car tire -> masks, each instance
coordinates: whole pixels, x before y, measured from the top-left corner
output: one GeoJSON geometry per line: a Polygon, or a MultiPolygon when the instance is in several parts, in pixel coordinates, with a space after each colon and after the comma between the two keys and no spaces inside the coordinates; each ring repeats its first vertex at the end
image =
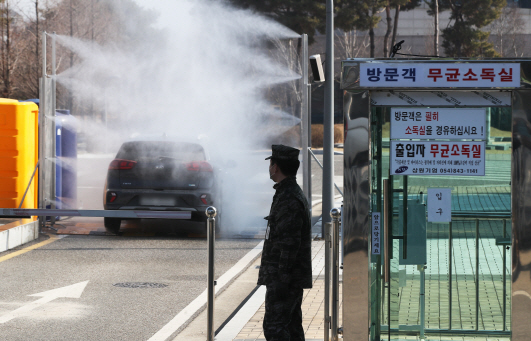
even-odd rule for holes
{"type": "Polygon", "coordinates": [[[121,221],[122,220],[118,218],[114,218],[104,217],[104,226],[106,229],[108,231],[117,234],[120,229],[121,221]]]}

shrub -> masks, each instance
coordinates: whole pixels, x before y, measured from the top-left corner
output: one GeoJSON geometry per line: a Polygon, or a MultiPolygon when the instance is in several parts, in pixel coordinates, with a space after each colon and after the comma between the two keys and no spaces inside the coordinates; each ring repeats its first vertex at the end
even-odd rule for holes
{"type": "MultiPolygon", "coordinates": [[[[312,124],[311,129],[311,138],[312,148],[323,148],[324,132],[324,128],[323,124],[312,124]]],[[[343,143],[344,139],[344,128],[343,124],[334,124],[334,144],[339,143],[343,143]]]]}
{"type": "Polygon", "coordinates": [[[323,140],[324,136],[323,135],[324,131],[323,126],[322,124],[312,124],[311,129],[311,144],[312,148],[322,148],[323,146],[323,140]]]}

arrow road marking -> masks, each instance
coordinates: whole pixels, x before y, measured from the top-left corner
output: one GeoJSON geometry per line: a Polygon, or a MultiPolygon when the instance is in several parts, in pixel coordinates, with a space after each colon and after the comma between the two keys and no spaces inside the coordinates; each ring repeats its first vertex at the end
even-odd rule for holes
{"type": "Polygon", "coordinates": [[[86,286],[89,281],[85,281],[79,283],[43,292],[27,296],[43,297],[33,302],[31,302],[19,308],[0,317],[0,324],[7,322],[15,318],[20,317],[25,315],[32,310],[52,301],[57,298],[63,297],[70,298],[80,298],[80,297],[86,286]]]}

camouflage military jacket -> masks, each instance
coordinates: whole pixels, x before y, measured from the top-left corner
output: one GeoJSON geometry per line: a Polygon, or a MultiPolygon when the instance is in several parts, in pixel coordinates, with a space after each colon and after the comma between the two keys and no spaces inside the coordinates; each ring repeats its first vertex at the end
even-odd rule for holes
{"type": "Polygon", "coordinates": [[[274,186],[276,190],[271,207],[269,216],[265,218],[268,223],[259,272],[258,285],[266,285],[278,281],[304,288],[312,288],[311,243],[311,229],[309,205],[301,189],[297,183],[295,177],[289,177],[274,186]]]}

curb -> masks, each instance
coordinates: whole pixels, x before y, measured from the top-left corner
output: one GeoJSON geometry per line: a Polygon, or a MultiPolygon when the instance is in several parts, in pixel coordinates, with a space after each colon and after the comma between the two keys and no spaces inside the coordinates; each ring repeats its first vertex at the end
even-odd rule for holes
{"type": "MultiPolygon", "coordinates": [[[[176,337],[178,333],[182,331],[188,324],[204,310],[206,309],[207,295],[207,290],[205,290],[156,333],[152,337],[147,340],[150,341],[164,341],[172,337],[176,337]]],[[[217,296],[223,291],[260,256],[263,248],[263,241],[262,241],[242,258],[231,268],[216,280],[217,284],[215,287],[215,295],[217,296]]]]}
{"type": "Polygon", "coordinates": [[[0,231],[0,253],[14,248],[37,239],[39,237],[38,220],[34,221],[30,221],[29,219],[23,219],[1,226],[2,231],[0,231]]]}

